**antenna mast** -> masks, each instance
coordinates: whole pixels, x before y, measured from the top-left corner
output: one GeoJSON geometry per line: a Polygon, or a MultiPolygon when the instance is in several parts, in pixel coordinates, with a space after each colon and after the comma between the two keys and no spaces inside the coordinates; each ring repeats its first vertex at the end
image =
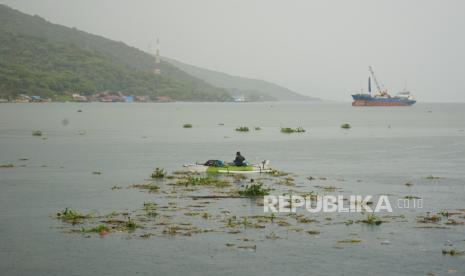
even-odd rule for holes
{"type": "Polygon", "coordinates": [[[157,37],[156,41],[156,45],[155,62],[155,69],[154,73],[157,74],[161,74],[161,61],[159,51],[159,38],[157,37]]]}

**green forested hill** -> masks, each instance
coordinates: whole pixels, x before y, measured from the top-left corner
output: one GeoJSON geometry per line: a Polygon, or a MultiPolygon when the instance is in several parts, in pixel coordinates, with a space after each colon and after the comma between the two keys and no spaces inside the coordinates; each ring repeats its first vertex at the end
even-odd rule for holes
{"type": "Polygon", "coordinates": [[[79,92],[87,94],[106,90],[119,91],[129,94],[158,96],[165,95],[177,100],[204,101],[221,101],[230,100],[230,96],[226,90],[211,85],[202,80],[192,76],[164,61],[161,65],[162,75],[153,74],[154,61],[152,56],[133,47],[74,29],[50,23],[37,16],[30,16],[22,13],[0,4],[0,96],[13,97],[19,93],[47,96],[72,92],[79,92]]]}

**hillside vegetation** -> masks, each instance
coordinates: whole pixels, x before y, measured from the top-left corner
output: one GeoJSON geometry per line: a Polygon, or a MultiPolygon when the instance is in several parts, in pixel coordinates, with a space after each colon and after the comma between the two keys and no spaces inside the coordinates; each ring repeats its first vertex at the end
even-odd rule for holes
{"type": "Polygon", "coordinates": [[[46,96],[59,95],[71,92],[80,92],[86,94],[109,90],[134,95],[168,96],[175,100],[198,101],[227,101],[231,99],[229,93],[224,89],[213,86],[202,80],[188,74],[166,62],[161,62],[162,75],[153,75],[154,65],[154,58],[150,55],[120,42],[116,42],[102,37],[89,34],[78,30],[50,23],[37,16],[30,16],[14,10],[4,5],[0,5],[0,96],[12,98],[21,93],[25,94],[46,96]]]}

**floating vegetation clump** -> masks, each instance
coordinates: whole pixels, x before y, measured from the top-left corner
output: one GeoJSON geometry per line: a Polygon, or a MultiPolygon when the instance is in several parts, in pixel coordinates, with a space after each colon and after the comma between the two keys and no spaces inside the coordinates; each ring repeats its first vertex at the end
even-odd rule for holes
{"type": "Polygon", "coordinates": [[[135,221],[134,221],[129,218],[128,219],[128,220],[125,224],[125,226],[127,229],[132,231],[136,229],[138,226],[135,221]]]}
{"type": "Polygon", "coordinates": [[[303,133],[307,131],[301,127],[296,128],[284,127],[286,128],[281,128],[281,132],[284,133],[303,133]]]}
{"type": "Polygon", "coordinates": [[[263,184],[261,183],[257,183],[259,184],[246,185],[244,189],[244,190],[238,192],[238,194],[242,196],[253,197],[268,195],[271,189],[263,187],[263,184]]]}
{"type": "Polygon", "coordinates": [[[314,187],[321,188],[323,191],[328,192],[334,192],[339,188],[335,186],[327,185],[329,186],[316,186],[314,187]]]}
{"type": "Polygon", "coordinates": [[[297,222],[306,224],[316,222],[316,221],[317,220],[313,219],[303,216],[301,216],[297,218],[297,222]]]}
{"type": "Polygon", "coordinates": [[[432,215],[428,212],[426,216],[420,217],[417,220],[418,223],[436,223],[442,220],[442,217],[438,215],[432,214],[432,215]]]}
{"type": "Polygon", "coordinates": [[[351,127],[352,126],[348,123],[343,123],[340,127],[343,129],[350,129],[351,127]]]}
{"type": "Polygon", "coordinates": [[[38,130],[33,130],[32,132],[32,136],[42,136],[42,131],[38,130]]]}
{"type": "Polygon", "coordinates": [[[166,173],[164,169],[161,169],[157,167],[153,172],[151,175],[151,178],[154,179],[160,179],[165,177],[166,175],[166,173]]]}
{"type": "Polygon", "coordinates": [[[426,177],[426,179],[431,180],[437,180],[441,178],[436,176],[430,175],[426,177]]]}
{"type": "MultiPolygon", "coordinates": [[[[461,212],[454,212],[443,210],[444,211],[439,211],[441,212],[437,213],[445,217],[451,217],[449,216],[459,215],[463,213],[461,212]]],[[[463,212],[465,212],[464,210],[463,212]]]]}
{"type": "Polygon", "coordinates": [[[269,174],[275,177],[277,177],[286,176],[290,174],[282,171],[275,170],[271,170],[273,171],[269,172],[269,174]]]}
{"type": "Polygon", "coordinates": [[[403,198],[411,200],[414,199],[421,199],[421,197],[410,195],[408,195],[403,198]]]}
{"type": "Polygon", "coordinates": [[[254,127],[255,132],[256,131],[260,131],[262,129],[259,127],[254,127]]]}
{"type": "Polygon", "coordinates": [[[152,183],[146,183],[142,184],[134,184],[130,187],[135,188],[147,190],[150,192],[155,192],[159,190],[160,188],[160,187],[152,183]]]}
{"type": "Polygon", "coordinates": [[[276,184],[281,185],[291,186],[295,185],[294,181],[296,180],[292,177],[284,177],[286,178],[279,179],[276,183],[276,184]]]}
{"type": "Polygon", "coordinates": [[[249,128],[246,126],[239,126],[241,127],[237,127],[235,130],[239,132],[249,132],[249,128]]]}
{"type": "Polygon", "coordinates": [[[464,251],[459,251],[455,249],[443,249],[442,252],[443,255],[458,256],[464,255],[465,253],[464,251]]]}
{"type": "Polygon", "coordinates": [[[193,172],[185,171],[173,171],[172,174],[177,176],[181,176],[186,175],[194,174],[193,172]]]}
{"type": "Polygon", "coordinates": [[[350,244],[361,243],[362,241],[363,240],[355,239],[348,239],[344,240],[341,240],[337,242],[339,243],[343,243],[350,244]]]}
{"type": "Polygon", "coordinates": [[[264,237],[267,239],[272,240],[282,239],[280,238],[282,237],[279,237],[276,233],[272,232],[264,237]]]}
{"type": "Polygon", "coordinates": [[[176,182],[176,185],[181,186],[213,186],[219,188],[227,187],[231,185],[230,182],[224,179],[221,179],[210,176],[202,177],[198,177],[188,176],[188,177],[180,179],[176,182]]]}
{"type": "Polygon", "coordinates": [[[2,164],[1,166],[0,164],[0,168],[13,168],[14,166],[14,164],[2,164]]]}
{"type": "Polygon", "coordinates": [[[96,175],[100,175],[103,173],[100,171],[94,171],[93,174],[96,175]]]}
{"type": "Polygon", "coordinates": [[[110,228],[104,225],[100,225],[89,229],[83,228],[81,228],[81,232],[86,233],[97,233],[101,235],[104,235],[109,233],[110,232],[110,228]]]}
{"type": "Polygon", "coordinates": [[[444,223],[447,225],[463,225],[464,223],[463,221],[459,221],[454,219],[450,219],[446,222],[444,223]]]}
{"type": "Polygon", "coordinates": [[[231,173],[226,176],[233,178],[234,182],[238,182],[245,181],[247,178],[247,176],[243,174],[237,174],[231,173]]]}
{"type": "Polygon", "coordinates": [[[350,220],[345,221],[344,224],[348,226],[348,225],[352,225],[354,222],[355,221],[348,219],[350,220]]]}
{"type": "Polygon", "coordinates": [[[93,217],[89,214],[84,214],[78,213],[78,212],[68,208],[67,207],[64,211],[58,212],[55,217],[65,222],[75,224],[80,223],[85,219],[87,219],[93,217]]]}
{"type": "MultiPolygon", "coordinates": [[[[357,219],[329,214],[304,214],[300,212],[274,213],[272,206],[281,207],[262,197],[272,192],[284,196],[298,195],[310,199],[316,204],[318,194],[330,193],[351,188],[328,182],[325,177],[305,177],[309,174],[300,176],[279,171],[274,171],[268,174],[225,174],[191,173],[184,171],[176,171],[167,175],[163,169],[155,169],[154,175],[164,180],[153,179],[130,186],[145,192],[155,192],[143,197],[144,203],[134,209],[124,209],[107,214],[90,215],[82,214],[68,208],[58,213],[54,219],[58,219],[57,228],[81,238],[111,235],[117,237],[131,239],[149,238],[166,239],[182,236],[189,236],[199,233],[212,232],[226,236],[227,247],[231,250],[248,248],[254,250],[254,243],[273,243],[273,240],[295,238],[290,236],[296,233],[310,240],[321,239],[332,242],[335,248],[356,247],[368,242],[356,233],[361,224],[367,224],[369,228],[378,228],[380,224],[389,222],[395,228],[400,223],[413,223],[414,228],[451,229],[461,232],[465,219],[465,209],[442,209],[437,213],[421,213],[417,220],[426,224],[417,223],[414,217],[399,215],[393,216],[365,213],[357,219]],[[343,231],[351,230],[353,233],[334,239],[331,227],[336,227],[343,231]],[[267,206],[271,212],[266,214],[261,210],[267,206]],[[274,185],[280,182],[288,186],[274,185]]],[[[305,208],[297,205],[301,201],[290,198],[282,202],[284,208],[305,208]]],[[[460,251],[444,246],[447,250],[442,254],[453,256],[461,255],[460,251]]],[[[414,199],[413,192],[408,192],[395,197],[414,199]]],[[[132,193],[124,189],[117,194],[126,193],[132,193]]],[[[120,186],[114,186],[111,190],[120,190],[120,186]]],[[[438,255],[443,247],[436,247],[438,255]]],[[[383,240],[380,244],[390,244],[383,240]]]]}
{"type": "Polygon", "coordinates": [[[373,214],[369,214],[366,219],[360,221],[362,222],[371,225],[379,225],[383,222],[380,218],[373,214]]]}
{"type": "Polygon", "coordinates": [[[183,128],[191,128],[194,126],[192,124],[188,123],[186,124],[185,125],[184,123],[183,128]]]}

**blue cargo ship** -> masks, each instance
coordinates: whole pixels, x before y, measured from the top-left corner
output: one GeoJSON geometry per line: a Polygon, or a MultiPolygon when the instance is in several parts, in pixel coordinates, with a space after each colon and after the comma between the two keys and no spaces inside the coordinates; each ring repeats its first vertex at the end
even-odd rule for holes
{"type": "Polygon", "coordinates": [[[416,101],[410,93],[410,92],[405,89],[401,92],[394,96],[391,96],[385,89],[383,90],[379,84],[374,73],[370,65],[369,70],[372,76],[368,78],[368,93],[360,93],[352,95],[354,101],[353,101],[352,105],[355,106],[410,106],[416,103],[416,101]],[[374,95],[372,95],[371,90],[371,77],[372,77],[376,85],[378,92],[374,95]]]}

